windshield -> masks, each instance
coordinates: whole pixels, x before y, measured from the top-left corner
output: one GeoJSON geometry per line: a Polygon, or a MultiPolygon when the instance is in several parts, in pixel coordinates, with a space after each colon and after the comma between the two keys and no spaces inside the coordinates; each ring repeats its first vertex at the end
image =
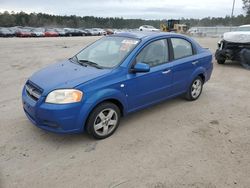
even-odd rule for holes
{"type": "Polygon", "coordinates": [[[250,31],[250,26],[247,26],[243,27],[239,27],[238,26],[237,31],[250,31]]]}
{"type": "Polygon", "coordinates": [[[130,38],[120,37],[105,37],[95,42],[83,50],[75,56],[78,62],[90,62],[94,63],[100,67],[107,68],[111,68],[116,66],[121,63],[121,62],[135,47],[139,42],[139,40],[130,38]]]}

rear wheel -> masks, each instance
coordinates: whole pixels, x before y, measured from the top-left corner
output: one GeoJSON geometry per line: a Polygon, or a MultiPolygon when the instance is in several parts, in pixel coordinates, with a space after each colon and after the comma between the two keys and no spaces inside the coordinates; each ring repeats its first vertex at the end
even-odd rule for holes
{"type": "Polygon", "coordinates": [[[241,50],[240,55],[240,62],[243,67],[250,70],[250,50],[246,49],[242,49],[244,50],[241,50]]]}
{"type": "Polygon", "coordinates": [[[115,131],[119,125],[120,121],[120,109],[114,104],[109,102],[105,102],[100,104],[91,112],[87,122],[86,127],[87,132],[95,138],[99,139],[103,139],[108,137],[112,135],[115,131]]]}
{"type": "Polygon", "coordinates": [[[202,92],[203,86],[203,81],[201,77],[199,76],[195,78],[189,88],[186,94],[186,99],[190,101],[193,101],[198,99],[202,92]]]}

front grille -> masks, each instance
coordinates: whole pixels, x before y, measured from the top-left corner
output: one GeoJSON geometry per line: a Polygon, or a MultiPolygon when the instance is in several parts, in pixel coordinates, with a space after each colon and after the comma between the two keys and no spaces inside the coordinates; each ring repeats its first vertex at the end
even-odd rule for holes
{"type": "Polygon", "coordinates": [[[29,81],[28,81],[25,86],[25,89],[28,96],[32,98],[32,99],[36,101],[40,98],[43,91],[44,90],[40,88],[40,87],[29,81]]]}

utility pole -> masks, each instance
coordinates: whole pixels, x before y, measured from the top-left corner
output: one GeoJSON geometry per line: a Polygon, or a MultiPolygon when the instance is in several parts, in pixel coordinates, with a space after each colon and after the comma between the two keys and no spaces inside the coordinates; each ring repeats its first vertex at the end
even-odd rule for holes
{"type": "Polygon", "coordinates": [[[230,32],[232,30],[232,26],[234,13],[235,4],[235,0],[233,0],[233,3],[231,15],[231,23],[230,32]]]}
{"type": "Polygon", "coordinates": [[[234,13],[235,4],[235,0],[233,0],[232,12],[231,13],[231,19],[233,17],[234,13]]]}

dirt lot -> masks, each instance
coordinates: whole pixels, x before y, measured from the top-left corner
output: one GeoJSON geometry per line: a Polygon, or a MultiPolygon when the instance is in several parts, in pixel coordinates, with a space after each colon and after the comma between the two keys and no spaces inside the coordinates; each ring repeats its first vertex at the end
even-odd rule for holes
{"type": "MultiPolygon", "coordinates": [[[[105,140],[97,141],[84,134],[78,135],[58,135],[42,131],[31,124],[24,115],[21,103],[21,90],[26,80],[33,72],[54,62],[71,56],[88,43],[96,39],[95,37],[74,38],[12,39],[0,39],[0,130],[0,188],[16,187],[20,188],[35,187],[93,187],[128,188],[132,187],[173,188],[185,187],[204,188],[240,187],[249,188],[250,182],[250,72],[235,63],[220,66],[215,64],[214,71],[211,80],[205,85],[203,93],[199,100],[192,102],[188,102],[179,97],[123,118],[121,125],[113,136],[105,140]]],[[[210,38],[198,39],[203,46],[215,50],[218,39],[210,38]]]]}

